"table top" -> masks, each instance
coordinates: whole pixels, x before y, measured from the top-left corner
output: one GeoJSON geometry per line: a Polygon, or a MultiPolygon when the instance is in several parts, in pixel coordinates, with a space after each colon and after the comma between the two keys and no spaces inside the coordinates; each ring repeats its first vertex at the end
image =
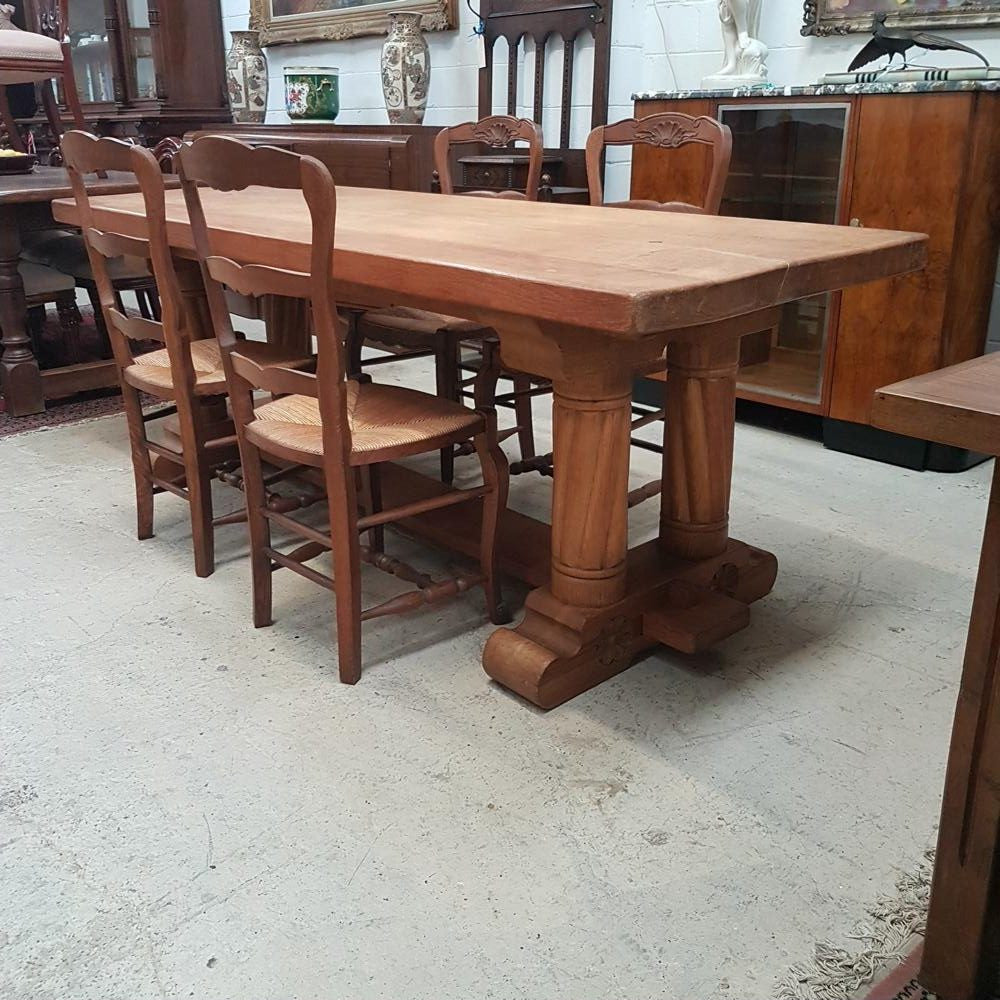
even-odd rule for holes
{"type": "MultiPolygon", "coordinates": [[[[50,201],[54,199],[72,197],[72,191],[67,170],[61,167],[38,166],[30,174],[0,174],[0,205],[50,201]]],[[[134,176],[129,173],[110,172],[105,180],[93,175],[87,178],[88,190],[108,195],[138,191],[138,185],[134,176]]]]}
{"type": "MultiPolygon", "coordinates": [[[[338,187],[334,272],[344,287],[398,296],[398,301],[493,324],[505,316],[564,324],[629,339],[740,315],[821,292],[917,269],[926,263],[926,236],[859,228],[542,203],[442,196],[438,194],[338,187]]],[[[244,262],[307,270],[311,237],[308,213],[300,193],[251,188],[244,192],[203,192],[215,252],[244,262]]],[[[142,200],[137,194],[93,199],[98,225],[128,235],[144,235],[142,200]]],[[[191,250],[191,235],[181,192],[167,192],[167,210],[171,242],[179,249],[191,250]]],[[[57,220],[76,222],[75,204],[59,201],[53,206],[57,220]]]]}
{"type": "Polygon", "coordinates": [[[898,433],[991,455],[1000,455],[1000,353],[995,353],[902,381],[877,390],[872,410],[872,420],[875,426],[898,433]]]}

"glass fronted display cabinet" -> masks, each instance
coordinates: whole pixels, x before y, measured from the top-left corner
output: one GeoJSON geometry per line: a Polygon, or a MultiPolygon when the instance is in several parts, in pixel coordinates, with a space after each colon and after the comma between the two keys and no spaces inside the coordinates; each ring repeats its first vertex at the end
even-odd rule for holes
{"type": "MultiPolygon", "coordinates": [[[[928,234],[928,266],[911,274],[865,284],[784,306],[776,329],[753,334],[743,340],[738,390],[743,399],[819,415],[826,446],[921,468],[961,467],[925,441],[901,441],[871,426],[872,402],[877,388],[981,355],[987,342],[1000,239],[1000,93],[992,83],[938,82],[920,90],[878,82],[867,85],[780,88],[739,96],[720,91],[644,94],[635,99],[636,118],[666,111],[720,118],[734,135],[732,161],[721,211],[728,216],[908,231],[928,234]]],[[[705,149],[640,146],[633,149],[631,198],[699,203],[709,174],[705,149]]]]}
{"type": "MultiPolygon", "coordinates": [[[[838,221],[848,126],[849,104],[766,104],[719,105],[718,116],[733,132],[733,156],[721,210],[723,215],[753,218],[834,224],[838,221]]],[[[761,394],[819,406],[831,339],[829,331],[833,295],[825,294],[785,305],[778,328],[759,333],[745,346],[739,386],[746,396],[761,394]]]]}
{"type": "MultiPolygon", "coordinates": [[[[152,145],[166,136],[181,136],[188,130],[231,120],[224,74],[224,44],[220,4],[208,0],[69,0],[69,34],[78,89],[86,116],[101,133],[138,138],[152,145]]],[[[20,22],[29,28],[59,8],[54,0],[18,0],[20,22]]]]}

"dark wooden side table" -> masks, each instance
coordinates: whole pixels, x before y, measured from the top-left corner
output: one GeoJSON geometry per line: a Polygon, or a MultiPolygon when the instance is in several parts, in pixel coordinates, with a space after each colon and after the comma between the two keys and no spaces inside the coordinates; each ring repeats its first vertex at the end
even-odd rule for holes
{"type": "MultiPolygon", "coordinates": [[[[8,413],[16,417],[43,412],[46,398],[117,384],[113,361],[96,361],[41,372],[26,327],[26,307],[24,289],[18,270],[23,233],[61,227],[53,218],[50,205],[52,199],[72,197],[67,171],[61,168],[39,166],[30,174],[0,176],[0,347],[0,383],[8,413]]],[[[110,174],[106,179],[94,177],[88,186],[96,192],[109,194],[133,192],[138,188],[131,174],[110,174]]]]}
{"type": "MultiPolygon", "coordinates": [[[[948,763],[920,983],[946,1000],[978,1000],[993,996],[1000,964],[1000,682],[1000,462],[995,465],[948,763]]],[[[872,410],[873,424],[884,429],[993,456],[1000,456],[1000,354],[992,354],[878,389],[872,410]]]]}

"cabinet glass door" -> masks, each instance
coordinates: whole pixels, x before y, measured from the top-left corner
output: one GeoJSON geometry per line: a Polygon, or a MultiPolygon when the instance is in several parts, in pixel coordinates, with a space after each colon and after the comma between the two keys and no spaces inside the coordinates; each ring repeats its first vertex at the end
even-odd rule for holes
{"type": "MultiPolygon", "coordinates": [[[[774,104],[719,106],[719,117],[733,132],[733,151],[730,172],[721,209],[723,215],[765,219],[834,224],[838,217],[849,104],[774,104]]],[[[777,328],[744,339],[739,388],[749,393],[795,400],[815,406],[821,403],[828,342],[831,294],[825,294],[785,305],[777,328]]]]}
{"type": "Polygon", "coordinates": [[[126,0],[125,6],[126,20],[125,28],[126,36],[125,42],[126,62],[132,100],[156,100],[156,83],[148,0],[126,0]]]}
{"type": "Polygon", "coordinates": [[[111,103],[115,100],[112,56],[106,24],[105,0],[72,0],[69,6],[69,33],[72,51],[72,57],[78,92],[82,103],[111,103]]]}

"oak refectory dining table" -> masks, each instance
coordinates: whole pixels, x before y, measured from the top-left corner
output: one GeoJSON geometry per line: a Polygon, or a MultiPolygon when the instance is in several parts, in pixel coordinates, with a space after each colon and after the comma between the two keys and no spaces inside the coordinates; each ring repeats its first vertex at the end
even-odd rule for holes
{"type": "MultiPolygon", "coordinates": [[[[686,652],[701,649],[747,626],[750,604],[771,592],[778,566],[774,556],[728,535],[739,339],[749,329],[770,329],[780,304],[822,292],[919,269],[926,261],[926,236],[868,229],[510,201],[339,187],[333,271],[342,302],[410,305],[473,320],[498,330],[504,367],[534,373],[552,380],[554,471],[551,526],[509,511],[501,533],[501,567],[533,585],[521,624],[492,633],[482,659],[488,675],[542,708],[551,708],[627,668],[640,652],[661,643],[686,652]],[[632,375],[656,362],[665,352],[668,375],[659,538],[629,549],[627,527],[632,375]]],[[[214,251],[240,262],[309,270],[310,219],[300,193],[254,190],[241,194],[203,193],[214,251]]],[[[145,236],[142,201],[134,194],[93,199],[97,225],[128,235],[145,236]]],[[[437,511],[417,517],[407,526],[459,551],[473,551],[475,533],[453,513],[437,511]]],[[[398,468],[383,484],[387,503],[431,494],[438,488],[430,478],[398,468]]],[[[168,234],[177,255],[191,257],[193,244],[182,195],[167,192],[168,234]]],[[[56,217],[70,224],[78,221],[74,203],[61,200],[54,205],[56,217]]]]}

